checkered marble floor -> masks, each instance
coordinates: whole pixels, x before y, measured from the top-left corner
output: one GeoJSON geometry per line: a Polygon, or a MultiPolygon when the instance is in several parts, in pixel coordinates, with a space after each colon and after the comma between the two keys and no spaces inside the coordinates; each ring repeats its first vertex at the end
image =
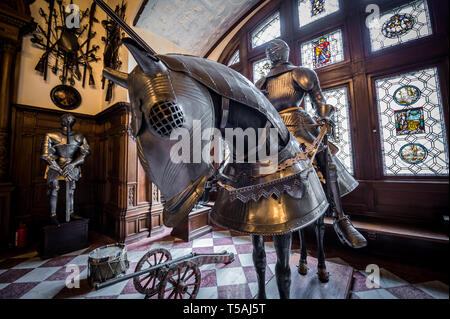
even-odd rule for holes
{"type": "MultiPolygon", "coordinates": [[[[88,253],[96,247],[91,247],[46,260],[41,260],[36,251],[4,260],[0,260],[0,298],[44,299],[59,298],[95,299],[99,298],[120,299],[141,299],[145,297],[136,291],[131,279],[97,291],[91,288],[87,282],[87,267],[88,253]],[[67,288],[66,283],[68,276],[73,274],[74,269],[79,269],[80,284],[78,288],[67,288]]],[[[150,248],[168,248],[174,259],[192,252],[205,253],[226,251],[235,253],[235,261],[227,265],[221,264],[213,264],[201,266],[202,282],[196,299],[249,299],[254,297],[257,292],[256,274],[253,267],[252,256],[252,247],[249,235],[245,236],[215,227],[212,232],[190,242],[184,242],[171,236],[167,236],[154,242],[143,241],[128,246],[128,259],[130,263],[129,273],[133,272],[138,261],[150,248]]],[[[441,282],[437,281],[418,283],[410,283],[382,268],[380,272],[380,287],[369,289],[366,284],[368,274],[363,271],[354,271],[354,282],[351,292],[351,298],[372,299],[418,299],[449,298],[448,286],[441,282]]],[[[275,272],[276,255],[272,241],[265,242],[267,258],[266,281],[270,280],[275,272]]],[[[337,258],[333,258],[326,261],[347,264],[344,260],[337,258]]]]}

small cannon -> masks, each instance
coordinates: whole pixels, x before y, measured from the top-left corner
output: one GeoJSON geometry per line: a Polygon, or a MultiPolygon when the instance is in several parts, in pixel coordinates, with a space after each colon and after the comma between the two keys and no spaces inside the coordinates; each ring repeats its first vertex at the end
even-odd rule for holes
{"type": "Polygon", "coordinates": [[[159,299],[194,299],[196,296],[200,287],[201,279],[201,273],[199,267],[206,264],[212,264],[221,263],[228,264],[234,261],[234,254],[226,251],[218,253],[193,253],[174,259],[168,250],[161,248],[157,248],[149,251],[141,258],[136,266],[134,273],[121,276],[115,278],[95,285],[96,290],[104,288],[132,278],[136,290],[145,295],[145,300],[157,294],[159,299]]]}

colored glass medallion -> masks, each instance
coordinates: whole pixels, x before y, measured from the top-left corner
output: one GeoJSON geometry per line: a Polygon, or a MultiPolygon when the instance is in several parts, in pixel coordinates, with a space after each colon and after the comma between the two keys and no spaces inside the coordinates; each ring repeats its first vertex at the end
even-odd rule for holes
{"type": "Polygon", "coordinates": [[[328,37],[321,37],[319,40],[314,42],[314,68],[317,68],[326,65],[329,61],[330,63],[331,55],[330,48],[330,44],[327,38],[328,37]]]}
{"type": "Polygon", "coordinates": [[[418,164],[423,162],[426,158],[428,154],[426,147],[421,144],[415,143],[408,143],[400,148],[399,155],[401,159],[405,162],[409,164],[418,164]]]}
{"type": "Polygon", "coordinates": [[[407,109],[394,111],[395,119],[396,135],[420,134],[425,133],[424,118],[424,112],[422,107],[417,108],[407,109]]]}
{"type": "Polygon", "coordinates": [[[312,11],[311,9],[312,16],[315,16],[323,12],[324,12],[324,4],[325,0],[311,0],[312,6],[312,11]]]}
{"type": "Polygon", "coordinates": [[[315,69],[331,65],[332,64],[344,61],[344,51],[342,30],[339,29],[302,43],[300,47],[302,66],[315,69]]]}
{"type": "Polygon", "coordinates": [[[408,14],[395,14],[386,22],[384,24],[382,28],[382,32],[384,36],[391,39],[402,36],[409,32],[413,28],[415,21],[412,15],[408,14]]]}
{"type": "Polygon", "coordinates": [[[421,91],[415,86],[410,85],[406,85],[397,89],[394,93],[394,101],[398,104],[404,106],[409,106],[417,102],[419,99],[421,95],[421,91]]]}

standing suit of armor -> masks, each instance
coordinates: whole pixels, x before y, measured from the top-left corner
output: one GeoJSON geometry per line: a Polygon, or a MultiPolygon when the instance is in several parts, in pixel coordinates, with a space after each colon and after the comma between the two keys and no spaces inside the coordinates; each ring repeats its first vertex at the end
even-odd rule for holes
{"type": "MultiPolygon", "coordinates": [[[[313,70],[303,67],[295,66],[288,62],[289,50],[287,43],[277,38],[269,44],[265,54],[271,60],[272,66],[268,75],[257,82],[256,86],[265,93],[267,97],[277,110],[288,128],[298,141],[308,146],[313,142],[319,133],[317,122],[333,124],[331,118],[334,111],[334,107],[326,103],[322,93],[317,75],[313,70]],[[299,106],[307,93],[317,114],[317,121],[299,106]]],[[[360,248],[367,245],[365,238],[355,229],[347,215],[344,214],[341,203],[341,197],[351,192],[358,186],[357,182],[335,155],[338,148],[330,143],[323,143],[316,157],[317,170],[325,177],[325,188],[334,220],[334,228],[340,240],[354,248],[360,248]]],[[[322,243],[324,226],[322,217],[318,221],[315,228],[321,230],[320,243],[322,243]]]]}
{"type": "Polygon", "coordinates": [[[90,154],[90,149],[86,138],[81,134],[71,131],[71,128],[75,122],[75,118],[70,114],[64,114],[61,118],[62,130],[45,134],[43,144],[41,158],[48,163],[45,175],[48,187],[48,193],[50,197],[50,218],[52,223],[59,226],[59,222],[56,213],[59,188],[59,181],[62,180],[66,181],[66,222],[69,222],[71,218],[76,219],[81,218],[74,214],[74,194],[76,187],[76,183],[79,179],[81,175],[79,166],[84,163],[84,158],[90,154]]]}

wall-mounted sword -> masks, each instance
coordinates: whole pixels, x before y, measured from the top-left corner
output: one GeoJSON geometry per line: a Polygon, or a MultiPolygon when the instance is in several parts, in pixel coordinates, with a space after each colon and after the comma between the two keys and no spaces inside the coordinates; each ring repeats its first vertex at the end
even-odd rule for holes
{"type": "Polygon", "coordinates": [[[140,45],[141,45],[143,49],[149,53],[151,58],[156,61],[160,61],[156,56],[156,52],[123,20],[102,0],[94,0],[101,9],[125,31],[128,35],[140,45]]]}

